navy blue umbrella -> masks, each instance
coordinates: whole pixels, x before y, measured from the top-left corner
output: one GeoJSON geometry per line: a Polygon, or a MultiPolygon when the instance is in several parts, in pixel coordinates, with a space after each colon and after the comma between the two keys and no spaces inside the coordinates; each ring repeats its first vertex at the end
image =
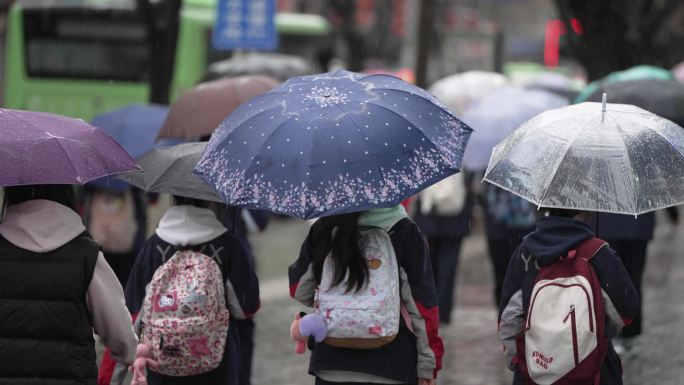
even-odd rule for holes
{"type": "Polygon", "coordinates": [[[215,132],[195,170],[219,195],[227,204],[262,209],[303,218],[310,218],[393,206],[430,185],[458,171],[466,144],[472,130],[458,119],[426,91],[389,75],[365,75],[341,70],[336,72],[293,78],[267,93],[257,97],[242,105],[223,122],[215,132]]]}
{"type": "MultiPolygon", "coordinates": [[[[132,104],[127,106],[98,115],[91,121],[92,125],[102,129],[112,137],[135,159],[140,157],[155,147],[166,146],[180,143],[181,140],[164,139],[157,142],[157,136],[168,114],[169,107],[161,105],[152,105],[132,104]]],[[[113,177],[103,177],[90,182],[89,185],[116,190],[122,190],[130,187],[128,183],[113,177]]]]}

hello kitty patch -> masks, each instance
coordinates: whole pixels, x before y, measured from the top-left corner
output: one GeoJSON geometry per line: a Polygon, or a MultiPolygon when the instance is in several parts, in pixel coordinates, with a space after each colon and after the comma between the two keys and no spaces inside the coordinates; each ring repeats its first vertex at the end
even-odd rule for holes
{"type": "Polygon", "coordinates": [[[153,303],[154,305],[154,311],[158,312],[172,310],[176,310],[178,307],[177,295],[175,291],[172,292],[159,294],[153,303]]]}

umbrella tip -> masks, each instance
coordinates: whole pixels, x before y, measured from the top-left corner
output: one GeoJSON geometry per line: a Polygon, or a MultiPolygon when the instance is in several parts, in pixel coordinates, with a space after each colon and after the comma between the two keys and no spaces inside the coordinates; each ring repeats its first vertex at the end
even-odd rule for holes
{"type": "Polygon", "coordinates": [[[602,112],[604,112],[605,114],[606,109],[607,95],[608,94],[604,92],[602,96],[602,112]]]}

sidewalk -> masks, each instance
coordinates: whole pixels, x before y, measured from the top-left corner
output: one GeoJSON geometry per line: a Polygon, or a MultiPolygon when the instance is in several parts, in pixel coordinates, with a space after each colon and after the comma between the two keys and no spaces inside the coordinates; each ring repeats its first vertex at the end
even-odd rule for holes
{"type": "MultiPolygon", "coordinates": [[[[679,293],[684,293],[684,258],[679,257],[684,249],[684,228],[674,229],[659,217],[660,226],[656,230],[656,239],[651,243],[644,286],[645,308],[644,334],[638,342],[639,353],[623,361],[625,385],[684,384],[684,354],[680,351],[684,343],[684,297],[679,293]]],[[[440,331],[445,343],[446,355],[438,383],[445,385],[510,385],[511,377],[503,362],[496,332],[496,312],[493,302],[491,270],[482,234],[475,234],[465,241],[459,268],[455,320],[440,331]]],[[[261,275],[268,278],[262,280],[262,308],[257,317],[257,331],[253,378],[253,385],[299,384],[312,384],[314,379],[306,373],[308,356],[298,356],[293,351],[294,346],[289,339],[289,326],[294,314],[303,309],[287,296],[286,268],[297,256],[299,244],[308,231],[305,223],[292,221],[276,221],[267,233],[254,239],[261,275]]]]}

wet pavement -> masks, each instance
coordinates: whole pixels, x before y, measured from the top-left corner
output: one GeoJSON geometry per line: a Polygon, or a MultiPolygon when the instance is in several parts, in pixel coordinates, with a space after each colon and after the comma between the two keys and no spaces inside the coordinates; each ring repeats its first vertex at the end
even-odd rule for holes
{"type": "MultiPolygon", "coordinates": [[[[684,354],[680,351],[684,343],[684,290],[684,259],[681,251],[684,247],[684,226],[675,229],[660,216],[655,240],[650,243],[644,289],[645,311],[644,334],[637,340],[635,353],[623,360],[625,384],[684,384],[684,354]]],[[[438,383],[453,385],[510,385],[511,377],[503,362],[496,333],[496,311],[494,306],[492,276],[483,237],[479,232],[468,238],[464,245],[459,268],[456,305],[452,323],[441,328],[440,333],[445,341],[446,355],[438,383]]],[[[313,384],[313,379],[306,373],[308,357],[296,355],[288,336],[290,322],[296,311],[305,310],[287,297],[286,268],[296,257],[300,243],[308,229],[307,223],[290,220],[275,220],[266,232],[253,238],[262,281],[263,305],[257,317],[257,332],[253,379],[253,385],[298,384],[313,384]]]]}

